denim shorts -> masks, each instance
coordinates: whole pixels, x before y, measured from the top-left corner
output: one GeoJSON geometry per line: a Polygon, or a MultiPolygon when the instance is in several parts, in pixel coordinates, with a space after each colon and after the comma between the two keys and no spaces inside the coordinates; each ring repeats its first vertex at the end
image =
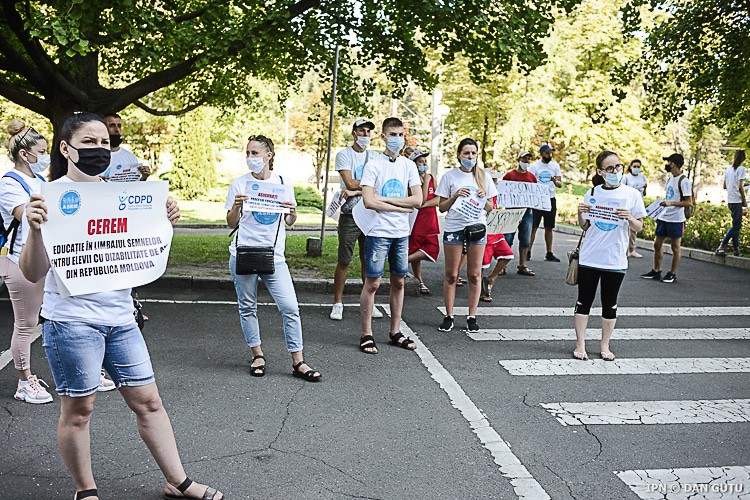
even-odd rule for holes
{"type": "Polygon", "coordinates": [[[365,244],[365,276],[369,278],[379,278],[383,276],[385,269],[385,260],[388,259],[391,276],[406,276],[408,273],[408,237],[396,238],[379,237],[367,236],[365,244]]]}
{"type": "Polygon", "coordinates": [[[136,322],[121,326],[106,326],[75,322],[59,322],[48,320],[43,323],[43,344],[58,394],[62,396],[83,397],[95,393],[100,383],[101,368],[105,368],[117,387],[126,386],[143,386],[155,381],[153,370],[146,344],[136,322]]]}
{"type": "MultiPolygon", "coordinates": [[[[463,244],[465,238],[464,231],[463,230],[459,231],[443,231],[443,245],[454,245],[463,244]]],[[[486,234],[482,239],[475,241],[469,242],[469,244],[475,244],[477,245],[486,244],[487,240],[486,234]]]]}
{"type": "MultiPolygon", "coordinates": [[[[531,244],[531,237],[533,217],[532,209],[527,209],[527,210],[520,222],[517,229],[519,248],[530,248],[531,244]]],[[[515,239],[516,232],[510,233],[504,235],[509,246],[512,246],[515,239]]]]}

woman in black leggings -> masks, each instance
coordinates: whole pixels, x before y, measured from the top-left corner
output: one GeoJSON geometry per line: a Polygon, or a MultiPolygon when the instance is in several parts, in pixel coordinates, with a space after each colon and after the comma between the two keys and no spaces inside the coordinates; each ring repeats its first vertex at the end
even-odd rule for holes
{"type": "Polygon", "coordinates": [[[578,297],[575,307],[574,322],[577,341],[573,356],[580,360],[588,360],[585,345],[585,333],[588,323],[590,310],[600,281],[601,285],[602,319],[602,333],[599,356],[606,361],[612,361],[616,358],[608,346],[616,323],[617,297],[628,266],[627,254],[629,231],[640,231],[642,227],[642,218],[647,214],[639,191],[621,184],[623,167],[618,156],[610,151],[604,151],[596,157],[596,174],[593,180],[594,187],[585,194],[583,202],[578,207],[578,223],[586,233],[580,250],[578,284],[578,297]]]}

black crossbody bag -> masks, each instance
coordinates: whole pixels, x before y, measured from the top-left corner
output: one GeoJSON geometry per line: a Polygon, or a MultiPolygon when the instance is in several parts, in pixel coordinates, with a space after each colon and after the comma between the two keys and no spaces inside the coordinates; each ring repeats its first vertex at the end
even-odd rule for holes
{"type": "MultiPolygon", "coordinates": [[[[238,234],[235,238],[236,254],[236,265],[235,272],[237,275],[266,274],[275,274],[274,252],[284,214],[280,213],[274,245],[269,247],[237,246],[238,234]]],[[[230,233],[230,237],[235,232],[239,233],[240,223],[238,223],[238,227],[230,233]]],[[[284,183],[283,178],[279,176],[282,186],[284,183]]],[[[243,216],[241,211],[240,219],[243,216]]]]}
{"type": "Polygon", "coordinates": [[[483,239],[486,235],[486,225],[479,223],[468,226],[464,228],[463,254],[466,254],[468,250],[468,243],[475,243],[483,239]]]}

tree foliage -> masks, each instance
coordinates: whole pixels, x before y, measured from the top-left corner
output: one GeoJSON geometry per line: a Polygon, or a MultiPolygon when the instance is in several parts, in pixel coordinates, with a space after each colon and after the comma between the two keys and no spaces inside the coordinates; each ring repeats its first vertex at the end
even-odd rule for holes
{"type": "Polygon", "coordinates": [[[353,107],[372,91],[372,82],[359,82],[352,70],[361,61],[376,64],[380,72],[399,85],[412,80],[429,87],[436,79],[427,69],[423,46],[439,47],[442,60],[451,61],[457,53],[469,58],[474,79],[507,69],[514,58],[524,67],[535,67],[543,59],[539,40],[551,23],[550,9],[555,0],[536,1],[533,8],[524,0],[395,0],[388,2],[361,2],[357,0],[284,0],[269,2],[258,0],[170,0],[156,3],[143,0],[125,0],[115,3],[102,0],[2,0],[0,11],[0,95],[49,118],[56,128],[69,110],[118,111],[132,103],[155,114],[192,110],[204,103],[230,107],[253,98],[246,85],[248,76],[280,82],[284,89],[311,69],[329,75],[336,44],[357,50],[342,50],[340,84],[342,100],[353,107]],[[183,109],[160,110],[155,107],[166,103],[183,109]]]}
{"type": "Polygon", "coordinates": [[[216,174],[211,143],[209,139],[210,133],[210,123],[207,110],[200,109],[180,117],[179,128],[174,141],[174,150],[175,159],[173,168],[168,177],[171,189],[184,199],[191,200],[208,193],[209,189],[215,184],[216,174]]]}
{"type": "Polygon", "coordinates": [[[648,111],[650,116],[660,116],[664,122],[673,121],[692,106],[699,104],[711,105],[707,118],[739,131],[750,126],[750,0],[633,0],[624,14],[632,35],[643,39],[645,50],[644,57],[630,65],[629,75],[642,74],[645,88],[649,97],[648,111]]]}

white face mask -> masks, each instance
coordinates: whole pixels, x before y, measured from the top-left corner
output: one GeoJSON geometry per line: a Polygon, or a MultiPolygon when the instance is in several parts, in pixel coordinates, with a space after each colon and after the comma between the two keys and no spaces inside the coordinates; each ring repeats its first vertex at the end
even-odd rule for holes
{"type": "Polygon", "coordinates": [[[356,142],[359,147],[363,149],[367,148],[369,146],[371,139],[369,136],[357,136],[356,138],[356,142]]]}
{"type": "Polygon", "coordinates": [[[34,163],[29,162],[29,166],[33,173],[39,173],[43,171],[50,166],[51,159],[50,155],[46,154],[40,154],[36,156],[38,160],[34,163]]]}
{"type": "Polygon", "coordinates": [[[256,174],[260,174],[265,167],[265,163],[262,157],[247,157],[246,160],[247,167],[251,170],[250,171],[256,174]]]}
{"type": "Polygon", "coordinates": [[[637,167],[633,167],[631,170],[633,175],[639,175],[641,171],[641,168],[637,167]]]}
{"type": "Polygon", "coordinates": [[[527,171],[530,166],[530,164],[525,162],[519,162],[519,168],[523,171],[527,171]]]}

